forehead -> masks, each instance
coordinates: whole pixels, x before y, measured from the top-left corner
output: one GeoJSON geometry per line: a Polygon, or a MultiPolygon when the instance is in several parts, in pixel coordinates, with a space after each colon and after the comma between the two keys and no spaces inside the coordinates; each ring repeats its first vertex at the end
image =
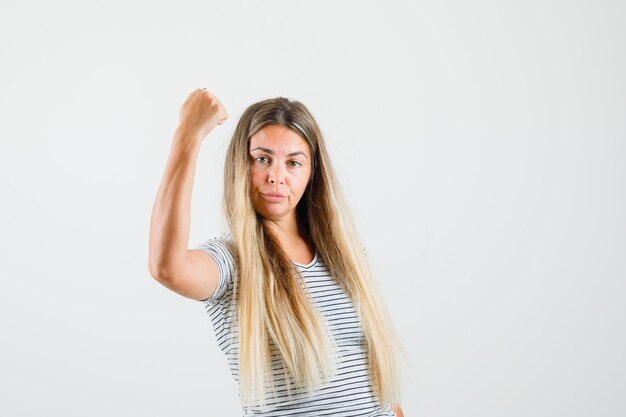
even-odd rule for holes
{"type": "Polygon", "coordinates": [[[257,147],[262,147],[270,149],[277,153],[289,153],[297,151],[301,151],[309,155],[309,149],[308,144],[302,136],[293,130],[282,125],[268,125],[261,129],[250,138],[250,143],[249,150],[255,149],[257,147]]]}

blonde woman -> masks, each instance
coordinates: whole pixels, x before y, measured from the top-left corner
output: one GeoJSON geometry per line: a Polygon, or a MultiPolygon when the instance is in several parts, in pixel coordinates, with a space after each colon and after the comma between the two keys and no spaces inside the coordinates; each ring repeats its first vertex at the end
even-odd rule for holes
{"type": "Polygon", "coordinates": [[[398,404],[400,393],[398,355],[401,349],[385,306],[370,274],[367,260],[336,181],[320,129],[310,112],[302,103],[281,97],[260,101],[249,106],[239,120],[228,149],[224,169],[224,210],[231,233],[205,241],[193,249],[188,249],[191,195],[198,153],[205,136],[229,117],[220,100],[205,89],[195,89],[180,108],[180,123],[175,133],[166,168],[153,208],[150,229],[149,271],[156,280],[176,293],[203,303],[209,314],[219,346],[225,354],[237,383],[244,416],[404,416],[398,404]]]}

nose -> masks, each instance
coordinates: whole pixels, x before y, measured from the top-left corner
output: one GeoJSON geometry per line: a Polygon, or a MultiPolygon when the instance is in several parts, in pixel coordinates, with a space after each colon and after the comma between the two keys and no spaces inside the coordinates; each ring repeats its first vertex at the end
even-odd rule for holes
{"type": "Polygon", "coordinates": [[[278,182],[279,184],[283,184],[284,182],[284,176],[282,170],[279,165],[269,172],[269,174],[268,178],[270,183],[274,184],[278,182]]]}

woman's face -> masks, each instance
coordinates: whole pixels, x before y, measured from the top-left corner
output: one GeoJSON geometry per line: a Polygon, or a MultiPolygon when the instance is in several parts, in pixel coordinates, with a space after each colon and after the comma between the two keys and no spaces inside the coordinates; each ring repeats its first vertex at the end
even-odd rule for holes
{"type": "Polygon", "coordinates": [[[295,219],[295,209],[307,186],[311,173],[311,157],[309,147],[304,138],[294,131],[282,125],[267,125],[251,137],[249,152],[250,157],[251,195],[255,210],[263,217],[272,220],[290,220],[295,219]]]}

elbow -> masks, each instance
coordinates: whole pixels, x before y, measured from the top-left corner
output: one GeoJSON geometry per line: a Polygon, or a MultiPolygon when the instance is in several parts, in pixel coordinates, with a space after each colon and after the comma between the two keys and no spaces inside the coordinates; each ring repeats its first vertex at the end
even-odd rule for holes
{"type": "Polygon", "coordinates": [[[165,267],[162,263],[156,262],[150,259],[148,262],[148,270],[150,274],[153,278],[159,282],[164,282],[171,281],[173,275],[169,269],[165,267]]]}
{"type": "Polygon", "coordinates": [[[167,252],[150,251],[148,257],[148,271],[153,278],[162,283],[172,281],[178,276],[184,265],[185,258],[184,249],[182,255],[174,254],[171,251],[167,252]]]}
{"type": "Polygon", "coordinates": [[[163,279],[163,272],[159,267],[149,263],[148,266],[148,270],[150,274],[154,279],[158,281],[162,281],[163,279]]]}

